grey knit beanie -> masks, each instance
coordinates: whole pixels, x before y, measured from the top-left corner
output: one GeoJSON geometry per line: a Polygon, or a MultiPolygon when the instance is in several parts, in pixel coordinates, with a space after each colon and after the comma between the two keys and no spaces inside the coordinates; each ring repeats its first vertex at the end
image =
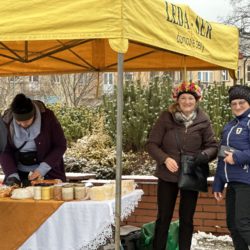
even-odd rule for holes
{"type": "Polygon", "coordinates": [[[229,94],[229,102],[231,103],[233,100],[238,99],[242,99],[246,100],[250,105],[250,87],[248,86],[238,85],[234,85],[236,86],[232,86],[229,90],[228,92],[229,94]]]}

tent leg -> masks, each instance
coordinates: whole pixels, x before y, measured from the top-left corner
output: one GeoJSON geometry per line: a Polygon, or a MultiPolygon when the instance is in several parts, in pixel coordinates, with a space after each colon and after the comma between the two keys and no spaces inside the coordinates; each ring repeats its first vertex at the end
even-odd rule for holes
{"type": "Polygon", "coordinates": [[[116,135],[117,133],[116,146],[116,186],[115,207],[115,250],[119,250],[120,248],[120,227],[121,205],[121,184],[122,162],[122,126],[123,104],[123,67],[124,57],[123,53],[118,53],[118,73],[117,94],[117,124],[116,128],[117,130],[116,135]]]}
{"type": "Polygon", "coordinates": [[[184,62],[183,75],[183,81],[186,82],[187,82],[187,74],[186,61],[186,56],[185,55],[183,56],[184,62]]]}
{"type": "Polygon", "coordinates": [[[98,73],[97,77],[97,81],[96,94],[96,99],[98,99],[99,95],[100,79],[100,73],[98,70],[98,72],[97,75],[98,73]]]}

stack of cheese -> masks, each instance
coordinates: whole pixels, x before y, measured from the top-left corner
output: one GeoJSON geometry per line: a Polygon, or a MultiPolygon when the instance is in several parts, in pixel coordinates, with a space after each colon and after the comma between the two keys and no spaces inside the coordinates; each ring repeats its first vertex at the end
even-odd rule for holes
{"type": "Polygon", "coordinates": [[[134,180],[122,180],[122,195],[125,195],[129,193],[134,191],[135,189],[135,185],[136,187],[134,180]]]}
{"type": "MultiPolygon", "coordinates": [[[[106,200],[110,200],[115,198],[115,184],[113,183],[109,184],[106,184],[102,186],[98,186],[90,188],[89,192],[89,196],[91,200],[99,201],[106,200]]],[[[122,188],[122,195],[125,195],[135,190],[135,185],[134,180],[123,180],[121,184],[122,188]]]]}
{"type": "Polygon", "coordinates": [[[99,186],[93,187],[89,189],[89,196],[91,200],[99,201],[106,200],[114,199],[115,195],[115,184],[106,184],[102,186],[99,186]]]}
{"type": "Polygon", "coordinates": [[[26,199],[33,198],[34,196],[34,189],[31,185],[30,187],[22,188],[18,188],[13,190],[12,193],[11,198],[14,199],[26,199]]]}

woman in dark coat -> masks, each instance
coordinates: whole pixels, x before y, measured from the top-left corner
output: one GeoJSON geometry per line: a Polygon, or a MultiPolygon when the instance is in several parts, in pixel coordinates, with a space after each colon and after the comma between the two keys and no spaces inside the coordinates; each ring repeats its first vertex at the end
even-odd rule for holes
{"type": "Polygon", "coordinates": [[[190,250],[193,230],[193,218],[196,206],[198,195],[198,191],[183,190],[178,188],[178,179],[180,171],[180,152],[181,150],[190,155],[195,157],[194,165],[206,164],[215,158],[217,153],[217,144],[215,139],[215,135],[208,117],[198,106],[199,101],[201,97],[201,90],[199,86],[193,83],[188,83],[182,82],[173,92],[173,96],[177,101],[170,107],[168,111],[164,111],[160,116],[151,130],[146,146],[149,153],[157,162],[156,177],[158,177],[158,188],[157,192],[158,212],[155,229],[155,234],[153,244],[154,250],[165,250],[169,226],[171,222],[178,193],[180,190],[179,218],[180,222],[179,235],[179,250],[190,250]],[[177,144],[176,136],[178,134],[179,142],[177,144]]]}
{"type": "Polygon", "coordinates": [[[0,156],[0,161],[5,177],[5,183],[8,185],[24,183],[40,178],[51,179],[60,179],[64,182],[66,180],[63,160],[63,155],[66,150],[66,140],[61,126],[53,112],[47,108],[41,101],[32,101],[23,94],[18,94],[12,101],[10,109],[6,110],[4,114],[3,119],[7,127],[8,133],[8,141],[4,152],[0,156]]]}

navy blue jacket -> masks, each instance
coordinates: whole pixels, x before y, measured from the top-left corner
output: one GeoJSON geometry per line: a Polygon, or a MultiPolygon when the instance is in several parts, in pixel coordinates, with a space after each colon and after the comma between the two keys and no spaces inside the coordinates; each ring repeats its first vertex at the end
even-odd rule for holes
{"type": "Polygon", "coordinates": [[[232,182],[238,182],[243,183],[250,184],[250,172],[249,168],[250,162],[250,109],[249,109],[241,115],[236,117],[225,126],[222,133],[221,145],[225,145],[230,146],[237,150],[233,153],[233,157],[235,164],[232,165],[224,162],[222,158],[218,158],[218,161],[216,173],[213,185],[213,192],[222,192],[224,188],[225,183],[232,182]]]}

